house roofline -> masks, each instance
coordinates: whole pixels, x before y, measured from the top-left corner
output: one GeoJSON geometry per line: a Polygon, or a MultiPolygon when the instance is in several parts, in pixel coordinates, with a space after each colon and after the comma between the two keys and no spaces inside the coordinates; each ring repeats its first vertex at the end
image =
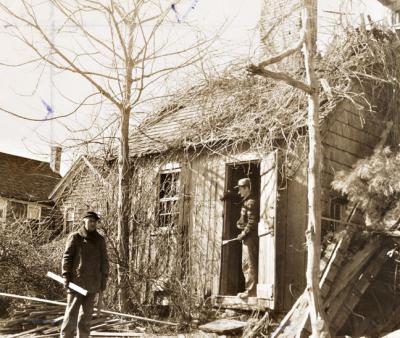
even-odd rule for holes
{"type": "Polygon", "coordinates": [[[53,200],[55,196],[62,188],[65,184],[66,182],[71,180],[74,177],[77,170],[81,164],[83,162],[100,180],[105,185],[109,186],[109,184],[106,180],[93,165],[90,161],[85,155],[81,155],[56,186],[50,194],[49,197],[50,200],[53,200]]]}
{"type": "Polygon", "coordinates": [[[62,185],[69,179],[73,171],[74,172],[78,167],[80,162],[81,162],[83,155],[81,155],[77,160],[71,167],[61,180],[57,184],[49,195],[49,199],[52,200],[53,200],[54,196],[62,185]]]}

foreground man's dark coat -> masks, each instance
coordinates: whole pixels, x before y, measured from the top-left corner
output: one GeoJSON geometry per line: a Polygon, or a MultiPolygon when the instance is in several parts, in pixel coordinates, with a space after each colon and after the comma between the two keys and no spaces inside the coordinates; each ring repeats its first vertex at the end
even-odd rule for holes
{"type": "Polygon", "coordinates": [[[66,282],[72,282],[82,287],[88,291],[86,297],[68,289],[67,305],[63,321],[60,332],[60,337],[65,338],[73,338],[77,327],[77,337],[81,338],[85,338],[89,337],[90,331],[90,322],[92,317],[95,301],[95,297],[97,292],[105,290],[108,276],[109,267],[105,240],[96,230],[88,232],[84,225],[80,230],[71,234],[68,238],[62,260],[62,274],[66,282]]]}
{"type": "Polygon", "coordinates": [[[67,241],[62,261],[62,276],[85,289],[90,293],[96,293],[105,289],[108,276],[109,265],[108,260],[105,239],[97,231],[89,232],[83,227],[78,231],[71,234],[67,241]]]}

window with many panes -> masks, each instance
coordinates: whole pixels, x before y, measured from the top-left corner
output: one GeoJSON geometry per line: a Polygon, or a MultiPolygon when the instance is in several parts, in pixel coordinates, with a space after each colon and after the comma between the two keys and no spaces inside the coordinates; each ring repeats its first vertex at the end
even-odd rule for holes
{"type": "Polygon", "coordinates": [[[27,211],[27,218],[31,220],[35,220],[40,221],[41,212],[41,208],[40,206],[28,204],[27,211]]]}
{"type": "Polygon", "coordinates": [[[0,221],[4,221],[6,220],[7,206],[7,200],[5,199],[0,198],[0,221]]]}
{"type": "Polygon", "coordinates": [[[179,217],[179,205],[180,183],[180,169],[163,170],[159,176],[159,192],[158,215],[158,227],[172,227],[177,224],[179,217]]]}

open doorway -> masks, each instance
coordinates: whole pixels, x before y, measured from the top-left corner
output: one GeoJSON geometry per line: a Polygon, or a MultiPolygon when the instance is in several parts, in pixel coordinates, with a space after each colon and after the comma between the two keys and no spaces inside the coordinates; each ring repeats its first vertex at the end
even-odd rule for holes
{"type": "MultiPolygon", "coordinates": [[[[240,232],[236,225],[236,223],[240,216],[241,202],[241,198],[237,193],[237,189],[234,189],[239,179],[247,177],[250,178],[252,186],[252,193],[259,204],[260,196],[260,161],[253,161],[249,162],[241,162],[226,165],[225,180],[225,191],[231,191],[232,193],[224,202],[224,212],[222,240],[235,238],[240,232]]],[[[232,296],[244,291],[245,285],[241,265],[241,261],[242,251],[241,242],[232,242],[222,247],[221,258],[220,295],[232,296]]]]}

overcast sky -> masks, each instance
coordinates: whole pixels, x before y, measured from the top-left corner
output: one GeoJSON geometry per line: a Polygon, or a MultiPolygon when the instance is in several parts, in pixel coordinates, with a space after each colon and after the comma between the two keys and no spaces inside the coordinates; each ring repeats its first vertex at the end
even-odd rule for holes
{"type": "MultiPolygon", "coordinates": [[[[220,37],[213,47],[220,52],[213,62],[217,63],[226,63],[239,57],[244,57],[254,53],[258,44],[258,33],[257,26],[260,15],[261,0],[244,1],[240,0],[183,0],[177,9],[178,13],[170,12],[171,21],[177,20],[177,16],[182,16],[186,13],[185,21],[196,27],[210,37],[218,30],[220,37]],[[191,4],[195,4],[194,10],[188,10],[191,4]]],[[[56,114],[62,114],[67,102],[63,96],[78,96],[85,92],[84,85],[78,85],[79,81],[75,79],[59,77],[57,89],[50,86],[50,70],[30,66],[18,68],[0,66],[0,105],[13,111],[39,118],[44,118],[47,113],[43,100],[48,104],[52,102],[56,114]],[[40,74],[40,81],[35,81],[40,74]]],[[[76,116],[72,119],[56,122],[32,122],[19,119],[0,112],[0,151],[13,154],[47,161],[50,147],[49,143],[52,138],[56,142],[62,142],[65,138],[70,136],[65,126],[71,124],[83,127],[92,123],[89,117],[76,116]]],[[[371,14],[374,20],[381,18],[384,10],[376,0],[354,1],[350,2],[345,6],[340,6],[338,1],[322,0],[320,4],[320,16],[321,22],[320,35],[322,42],[329,34],[333,21],[338,20],[338,14],[333,14],[328,11],[345,11],[358,18],[358,13],[371,14]]],[[[2,48],[0,61],[8,63],[26,59],[30,56],[25,49],[9,36],[9,28],[3,20],[0,29],[0,40],[2,48]]],[[[176,29],[177,34],[182,34],[187,37],[191,32],[182,33],[183,26],[175,22],[174,26],[169,28],[169,34],[176,29]]],[[[72,154],[68,153],[64,157],[62,173],[66,172],[71,163],[72,154]]],[[[42,15],[47,15],[50,23],[50,9],[42,15]]],[[[8,0],[0,0],[4,4],[8,0]]]]}

